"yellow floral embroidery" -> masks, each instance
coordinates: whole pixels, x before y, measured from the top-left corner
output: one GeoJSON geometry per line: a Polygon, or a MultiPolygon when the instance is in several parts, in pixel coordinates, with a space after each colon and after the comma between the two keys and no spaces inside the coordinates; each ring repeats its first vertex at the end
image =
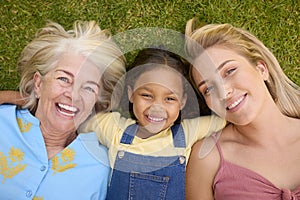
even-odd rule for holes
{"type": "Polygon", "coordinates": [[[44,198],[42,197],[34,196],[32,200],[44,200],[44,198]]]}
{"type": "Polygon", "coordinates": [[[20,131],[24,133],[24,132],[28,132],[31,128],[32,124],[31,123],[23,122],[24,121],[20,118],[17,118],[17,122],[20,129],[20,131]]]}
{"type": "Polygon", "coordinates": [[[59,156],[55,156],[52,160],[52,170],[54,171],[54,175],[57,172],[63,172],[69,169],[73,168],[77,166],[78,165],[71,162],[74,160],[76,152],[72,149],[68,148],[62,151],[59,156]]]}
{"type": "Polygon", "coordinates": [[[7,178],[11,178],[13,177],[25,169],[27,165],[25,164],[21,164],[21,160],[22,162],[24,159],[24,154],[21,150],[17,148],[11,147],[9,153],[8,157],[3,154],[5,153],[1,152],[0,153],[0,174],[4,177],[2,181],[2,184],[5,184],[4,183],[7,178]],[[10,162],[8,160],[9,158],[10,162]]]}

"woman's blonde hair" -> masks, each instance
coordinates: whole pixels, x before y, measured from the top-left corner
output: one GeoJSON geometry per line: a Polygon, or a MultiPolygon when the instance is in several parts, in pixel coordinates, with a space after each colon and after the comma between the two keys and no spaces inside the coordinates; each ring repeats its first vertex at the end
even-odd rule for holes
{"type": "Polygon", "coordinates": [[[74,21],[73,30],[66,31],[60,24],[49,21],[44,28],[43,28],[37,33],[35,38],[25,47],[21,54],[18,65],[21,73],[21,80],[19,84],[19,89],[21,94],[27,103],[24,107],[34,112],[37,106],[37,99],[34,93],[34,86],[33,75],[37,72],[44,76],[55,67],[62,54],[69,52],[77,53],[86,57],[88,61],[93,62],[103,73],[101,77],[101,87],[99,100],[97,103],[98,110],[107,111],[111,109],[111,99],[112,93],[119,79],[125,72],[125,58],[119,48],[112,39],[109,31],[100,28],[95,21],[74,21]]]}
{"type": "Polygon", "coordinates": [[[269,79],[265,83],[273,99],[283,114],[296,118],[300,118],[300,88],[285,75],[276,58],[264,44],[253,35],[244,29],[234,27],[229,24],[211,24],[196,28],[196,19],[194,18],[187,22],[186,29],[186,38],[185,49],[189,57],[193,60],[201,54],[201,49],[206,49],[213,46],[223,46],[232,50],[244,57],[251,63],[256,65],[258,61],[263,61],[265,62],[269,72],[269,79]]]}

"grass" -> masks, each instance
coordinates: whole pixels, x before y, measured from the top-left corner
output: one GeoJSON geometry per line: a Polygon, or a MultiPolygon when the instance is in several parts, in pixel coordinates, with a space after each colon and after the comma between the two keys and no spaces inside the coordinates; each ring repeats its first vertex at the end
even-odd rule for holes
{"type": "MultiPolygon", "coordinates": [[[[114,34],[138,28],[151,27],[157,27],[170,29],[181,32],[184,31],[186,21],[192,17],[196,17],[201,21],[207,23],[230,23],[236,26],[242,27],[248,30],[254,34],[265,43],[277,57],[285,72],[293,81],[300,85],[300,57],[299,53],[300,45],[300,4],[298,0],[256,0],[258,1],[246,0],[172,0],[168,1],[164,0],[125,0],[121,1],[115,0],[29,0],[0,0],[0,7],[0,90],[11,89],[16,89],[19,79],[16,69],[16,64],[21,51],[24,47],[33,37],[37,30],[45,25],[45,21],[50,19],[61,24],[68,29],[72,26],[74,20],[94,20],[98,21],[102,28],[109,29],[114,34]]],[[[130,55],[128,59],[130,61],[130,55]]]]}

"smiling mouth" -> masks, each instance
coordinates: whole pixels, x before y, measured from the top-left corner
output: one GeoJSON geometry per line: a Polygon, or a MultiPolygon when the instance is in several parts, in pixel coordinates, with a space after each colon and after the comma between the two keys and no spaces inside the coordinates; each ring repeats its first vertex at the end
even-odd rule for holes
{"type": "Polygon", "coordinates": [[[147,115],[147,117],[151,122],[158,123],[165,121],[165,118],[163,117],[159,117],[147,115]]]}
{"type": "Polygon", "coordinates": [[[231,110],[238,106],[244,99],[246,95],[244,95],[242,96],[231,104],[226,107],[226,110],[231,110]]]}
{"type": "Polygon", "coordinates": [[[58,112],[66,116],[70,117],[74,117],[78,111],[79,110],[75,107],[64,104],[58,103],[56,105],[58,112]]]}

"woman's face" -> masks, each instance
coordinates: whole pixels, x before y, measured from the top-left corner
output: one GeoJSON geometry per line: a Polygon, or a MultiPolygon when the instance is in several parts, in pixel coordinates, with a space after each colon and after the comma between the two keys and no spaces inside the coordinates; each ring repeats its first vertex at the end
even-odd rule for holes
{"type": "Polygon", "coordinates": [[[134,87],[128,89],[129,98],[133,106],[133,110],[134,114],[137,119],[139,124],[143,127],[149,132],[155,134],[169,127],[173,123],[175,122],[179,115],[180,110],[184,107],[186,100],[183,89],[182,78],[180,74],[171,69],[163,68],[154,68],[156,69],[142,73],[136,81],[134,87]]]}
{"type": "Polygon", "coordinates": [[[254,65],[243,57],[231,50],[220,47],[210,47],[205,52],[207,53],[201,55],[195,59],[194,66],[192,73],[193,77],[198,89],[204,97],[208,106],[218,115],[235,124],[245,125],[251,122],[262,110],[266,101],[267,95],[269,98],[269,93],[265,85],[264,80],[267,80],[268,76],[268,71],[266,66],[263,62],[259,62],[254,65]]]}
{"type": "Polygon", "coordinates": [[[99,82],[101,75],[101,73],[98,68],[84,57],[78,54],[70,53],[62,54],[55,68],[50,71],[43,77],[37,72],[34,77],[35,87],[35,92],[39,99],[37,109],[35,115],[40,121],[42,127],[52,131],[53,132],[59,132],[63,133],[76,130],[79,125],[88,117],[92,110],[98,97],[99,89],[99,82]]]}

